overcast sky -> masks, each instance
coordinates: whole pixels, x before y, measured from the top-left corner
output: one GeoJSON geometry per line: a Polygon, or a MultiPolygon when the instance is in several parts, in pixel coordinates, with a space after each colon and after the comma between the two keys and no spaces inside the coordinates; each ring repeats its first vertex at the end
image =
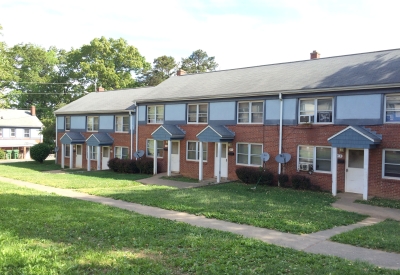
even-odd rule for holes
{"type": "Polygon", "coordinates": [[[219,70],[308,59],[311,51],[316,50],[324,57],[400,48],[399,21],[400,0],[274,0],[140,0],[95,0],[0,0],[0,23],[3,27],[3,35],[0,39],[12,46],[18,43],[32,43],[46,48],[54,46],[68,50],[87,44],[94,38],[104,36],[108,38],[125,38],[130,45],[134,45],[149,63],[161,55],[174,56],[178,62],[183,57],[188,57],[194,50],[201,49],[207,52],[209,56],[215,56],[219,70]]]}

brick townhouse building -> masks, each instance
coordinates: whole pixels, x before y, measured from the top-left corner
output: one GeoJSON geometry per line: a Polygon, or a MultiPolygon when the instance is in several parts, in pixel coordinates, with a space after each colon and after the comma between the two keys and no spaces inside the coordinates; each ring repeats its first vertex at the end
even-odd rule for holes
{"type": "Polygon", "coordinates": [[[57,121],[57,138],[60,149],[57,160],[63,165],[69,162],[70,166],[91,169],[107,169],[107,162],[110,157],[133,158],[133,152],[141,150],[156,163],[154,173],[165,171],[169,174],[173,172],[201,179],[215,177],[218,183],[222,178],[236,179],[235,169],[242,166],[263,166],[262,153],[268,153],[271,157],[264,165],[273,173],[302,174],[307,175],[311,181],[336,195],[337,191],[363,194],[364,200],[369,196],[400,198],[400,49],[323,58],[315,50],[307,60],[196,74],[186,74],[182,71],[155,87],[94,93],[88,95],[56,111],[57,121]],[[284,153],[292,156],[286,164],[278,163],[274,158],[284,153]]]}

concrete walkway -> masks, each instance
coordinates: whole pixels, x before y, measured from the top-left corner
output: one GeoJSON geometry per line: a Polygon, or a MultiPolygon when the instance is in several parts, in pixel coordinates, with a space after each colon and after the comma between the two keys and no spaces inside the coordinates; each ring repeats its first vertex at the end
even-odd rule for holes
{"type": "MultiPolygon", "coordinates": [[[[363,248],[332,242],[327,239],[334,235],[360,227],[375,224],[387,218],[393,218],[391,213],[388,217],[385,213],[389,209],[376,207],[370,218],[356,224],[338,227],[331,229],[307,235],[297,235],[246,225],[233,223],[214,219],[210,219],[200,216],[148,206],[102,197],[85,194],[71,190],[51,187],[0,177],[0,181],[11,183],[17,185],[72,198],[93,202],[128,210],[136,212],[140,214],[182,222],[196,226],[210,228],[242,235],[246,237],[254,238],[268,243],[291,248],[305,252],[328,255],[332,255],[351,260],[359,260],[368,262],[381,267],[400,270],[400,254],[380,251],[363,248]]],[[[358,204],[354,205],[351,198],[347,198],[344,194],[344,198],[339,200],[336,205],[352,207],[352,211],[356,212],[358,204]]],[[[397,212],[397,220],[400,216],[400,212],[393,211],[395,216],[397,212]]]]}

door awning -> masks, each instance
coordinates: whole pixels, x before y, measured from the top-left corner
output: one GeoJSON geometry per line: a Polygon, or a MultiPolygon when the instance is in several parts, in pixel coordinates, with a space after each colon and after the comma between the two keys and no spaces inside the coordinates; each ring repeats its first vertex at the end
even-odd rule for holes
{"type": "Polygon", "coordinates": [[[228,142],[233,141],[234,137],[235,137],[235,133],[223,125],[209,125],[206,127],[199,133],[196,136],[200,141],[205,142],[228,142]]]}
{"type": "Polygon", "coordinates": [[[154,139],[157,140],[182,140],[185,136],[185,132],[177,126],[175,125],[161,125],[151,134],[154,139]]]}
{"type": "Polygon", "coordinates": [[[66,132],[61,138],[60,140],[62,144],[81,144],[85,143],[85,137],[79,132],[66,132]]]}
{"type": "Polygon", "coordinates": [[[92,146],[103,146],[112,145],[114,141],[112,137],[107,133],[93,133],[86,141],[87,145],[92,146]]]}
{"type": "Polygon", "coordinates": [[[370,149],[374,148],[381,143],[382,139],[382,135],[378,134],[370,129],[368,129],[362,126],[348,126],[348,127],[332,136],[327,141],[331,143],[332,147],[343,148],[359,148],[370,149]]]}

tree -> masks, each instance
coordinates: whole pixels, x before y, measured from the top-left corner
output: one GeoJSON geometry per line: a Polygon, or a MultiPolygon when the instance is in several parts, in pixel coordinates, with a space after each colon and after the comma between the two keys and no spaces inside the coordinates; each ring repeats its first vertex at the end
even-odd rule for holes
{"type": "MultiPolygon", "coordinates": [[[[0,108],[9,108],[10,106],[7,100],[7,98],[5,94],[5,85],[4,81],[9,81],[15,79],[15,71],[12,65],[12,61],[7,53],[8,49],[6,44],[2,41],[0,41],[0,80],[2,81],[0,84],[0,108]]],[[[2,30],[2,26],[0,24],[0,31],[2,30]]],[[[0,34],[1,36],[1,31],[0,34]]]]}
{"type": "Polygon", "coordinates": [[[147,86],[155,86],[157,85],[168,78],[176,73],[178,66],[178,65],[173,57],[164,55],[154,59],[153,65],[153,69],[144,73],[140,80],[143,83],[147,86]]]}
{"type": "Polygon", "coordinates": [[[85,45],[78,49],[72,50],[68,55],[67,60],[71,79],[80,83],[85,87],[85,91],[90,92],[94,91],[96,86],[101,86],[107,90],[137,87],[139,84],[135,80],[132,74],[137,75],[150,68],[150,64],[145,61],[145,59],[134,46],[128,45],[126,40],[122,39],[108,39],[101,37],[100,39],[96,38],[91,41],[89,45],[85,45]]]}
{"type": "Polygon", "coordinates": [[[187,58],[182,58],[181,64],[181,69],[182,69],[188,73],[200,73],[204,72],[213,71],[218,67],[218,65],[215,61],[215,57],[209,57],[206,52],[200,49],[195,51],[187,58]]]}
{"type": "Polygon", "coordinates": [[[42,162],[47,158],[51,151],[50,147],[47,144],[43,143],[39,143],[31,147],[30,152],[30,154],[31,158],[40,163],[44,163],[42,162]]]}

